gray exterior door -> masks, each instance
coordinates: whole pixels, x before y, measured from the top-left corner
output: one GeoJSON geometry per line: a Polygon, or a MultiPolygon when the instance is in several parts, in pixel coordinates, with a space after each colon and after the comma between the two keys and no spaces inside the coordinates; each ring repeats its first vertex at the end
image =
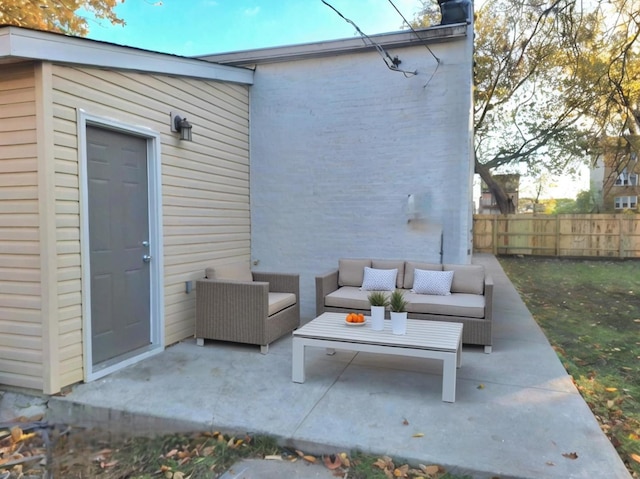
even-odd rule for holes
{"type": "Polygon", "coordinates": [[[90,283],[92,364],[97,365],[135,352],[151,343],[150,291],[149,242],[149,214],[147,152],[147,139],[137,136],[87,125],[87,158],[90,264],[91,279],[90,283]]]}

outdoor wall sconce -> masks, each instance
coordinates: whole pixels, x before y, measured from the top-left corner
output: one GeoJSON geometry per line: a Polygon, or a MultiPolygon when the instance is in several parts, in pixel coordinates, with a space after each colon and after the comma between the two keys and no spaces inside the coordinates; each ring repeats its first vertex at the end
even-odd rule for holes
{"type": "Polygon", "coordinates": [[[192,125],[187,121],[186,117],[182,117],[181,115],[176,112],[171,112],[170,116],[171,118],[170,125],[171,123],[171,131],[180,133],[180,139],[186,141],[192,141],[192,125]]]}

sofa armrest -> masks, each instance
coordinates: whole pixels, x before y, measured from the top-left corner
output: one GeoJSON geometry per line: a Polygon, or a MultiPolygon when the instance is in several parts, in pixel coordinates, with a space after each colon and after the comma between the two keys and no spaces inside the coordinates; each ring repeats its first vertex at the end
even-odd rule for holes
{"type": "Polygon", "coordinates": [[[492,311],[493,293],[494,285],[492,277],[489,275],[485,275],[484,287],[485,305],[485,319],[492,320],[492,311]]]}
{"type": "Polygon", "coordinates": [[[338,269],[335,269],[315,277],[316,287],[316,315],[318,316],[325,311],[325,297],[332,292],[338,290],[338,269]]]}
{"type": "Polygon", "coordinates": [[[267,282],[269,285],[269,292],[276,292],[291,293],[295,294],[298,302],[300,297],[299,292],[299,275],[297,274],[262,272],[253,271],[252,273],[254,281],[263,282],[267,282]]]}
{"type": "Polygon", "coordinates": [[[268,304],[269,282],[239,282],[219,280],[210,280],[206,279],[196,281],[196,337],[215,337],[219,332],[235,327],[234,323],[250,324],[254,328],[258,337],[263,334],[265,323],[264,319],[268,316],[268,304]]]}

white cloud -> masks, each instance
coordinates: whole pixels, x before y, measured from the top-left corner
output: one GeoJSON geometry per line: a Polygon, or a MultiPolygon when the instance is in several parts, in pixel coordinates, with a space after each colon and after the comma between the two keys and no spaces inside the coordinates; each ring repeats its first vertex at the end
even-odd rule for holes
{"type": "Polygon", "coordinates": [[[260,8],[261,7],[257,6],[256,7],[244,10],[244,14],[247,16],[255,16],[260,12],[260,8]]]}

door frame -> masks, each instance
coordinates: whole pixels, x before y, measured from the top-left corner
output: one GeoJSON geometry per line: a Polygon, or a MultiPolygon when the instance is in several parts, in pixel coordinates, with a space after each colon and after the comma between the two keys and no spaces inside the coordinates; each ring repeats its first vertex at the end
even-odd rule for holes
{"type": "Polygon", "coordinates": [[[163,274],[162,198],[161,187],[161,136],[157,131],[144,127],[132,125],[116,120],[87,113],[81,109],[77,109],[80,197],[80,235],[82,282],[83,361],[85,382],[93,381],[120,369],[163,351],[165,342],[164,327],[163,274]],[[91,278],[90,269],[90,260],[88,198],[87,153],[87,138],[86,131],[87,125],[112,130],[146,139],[147,149],[148,194],[150,254],[153,259],[150,263],[150,345],[133,357],[126,356],[96,367],[92,361],[91,300],[90,289],[91,278]]]}

